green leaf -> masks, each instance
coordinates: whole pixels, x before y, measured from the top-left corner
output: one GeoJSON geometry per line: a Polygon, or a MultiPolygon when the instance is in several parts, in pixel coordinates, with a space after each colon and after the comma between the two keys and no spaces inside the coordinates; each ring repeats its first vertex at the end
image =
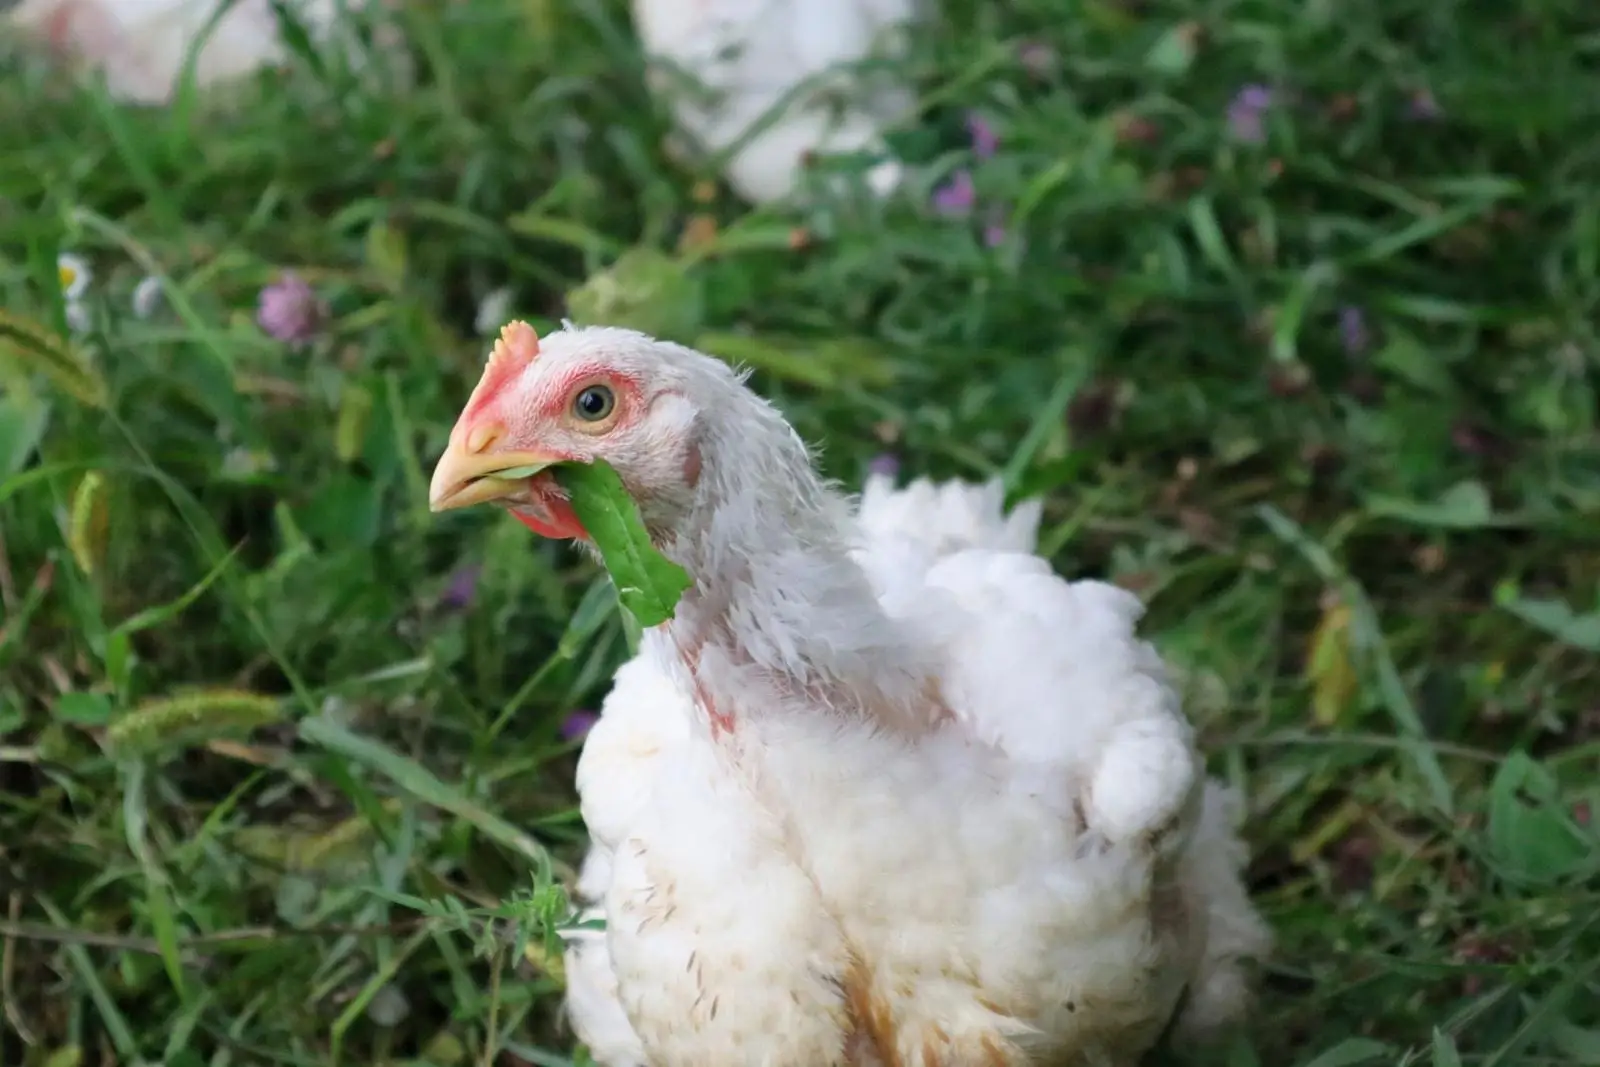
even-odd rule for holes
{"type": "Polygon", "coordinates": [[[146,885],[146,901],[148,913],[164,968],[170,981],[182,1000],[188,1001],[190,997],[179,954],[179,931],[168,875],[157,858],[149,840],[149,811],[146,799],[147,772],[144,763],[133,761],[125,765],[122,810],[124,828],[130,850],[139,862],[146,885]]]}
{"type": "Polygon", "coordinates": [[[1436,502],[1428,503],[1378,495],[1368,496],[1367,507],[1371,514],[1423,526],[1453,529],[1480,529],[1494,524],[1496,518],[1488,491],[1480,481],[1468,480],[1456,484],[1440,495],[1436,502]]]}
{"type": "Polygon", "coordinates": [[[624,252],[610,267],[597,273],[566,295],[567,310],[575,322],[585,325],[604,324],[634,329],[664,340],[688,342],[699,329],[704,315],[704,293],[700,280],[691,275],[684,264],[653,248],[637,247],[624,252]]]}
{"type": "Polygon", "coordinates": [[[365,244],[365,260],[383,286],[392,293],[397,293],[403,289],[408,258],[405,238],[403,234],[382,220],[375,220],[368,229],[365,244]]]}
{"type": "Polygon", "coordinates": [[[744,364],[771,375],[822,389],[838,388],[839,377],[831,367],[807,354],[796,353],[772,343],[770,339],[723,331],[702,333],[693,340],[693,348],[731,363],[744,364]]]}
{"type": "Polygon", "coordinates": [[[1521,598],[1514,589],[1496,590],[1496,604],[1504,610],[1562,642],[1575,648],[1592,652],[1600,652],[1600,611],[1579,614],[1563,601],[1552,599],[1521,598]]]}
{"type": "Polygon", "coordinates": [[[1525,884],[1549,884],[1573,875],[1592,860],[1594,846],[1566,809],[1554,774],[1520,750],[1505,757],[1490,787],[1487,833],[1489,845],[1504,877],[1525,884]]]}
{"type": "Polygon", "coordinates": [[[1198,39],[1195,24],[1187,22],[1172,26],[1159,38],[1146,54],[1144,61],[1147,68],[1154,72],[1169,76],[1181,75],[1190,68],[1196,56],[1198,39]]]}
{"type": "Polygon", "coordinates": [[[1342,1041],[1305,1063],[1301,1067],[1353,1067],[1357,1064],[1366,1063],[1390,1053],[1389,1046],[1371,1039],[1360,1037],[1351,1037],[1342,1041]]]}
{"type": "Polygon", "coordinates": [[[299,519],[308,533],[327,545],[338,548],[368,547],[376,543],[381,529],[383,496],[386,486],[378,480],[347,469],[332,474],[299,510],[299,519]]]}
{"type": "Polygon", "coordinates": [[[1330,286],[1337,278],[1337,270],[1328,262],[1318,261],[1311,264],[1297,277],[1280,303],[1274,316],[1270,348],[1274,361],[1291,364],[1299,361],[1297,341],[1303,321],[1314,297],[1322,290],[1330,286]]]}
{"type": "Polygon", "coordinates": [[[1550,1032],[1550,1041],[1571,1063],[1588,1067],[1600,1066],[1600,1028],[1582,1028],[1564,1020],[1554,1025],[1550,1032]]]}
{"type": "Polygon", "coordinates": [[[1436,1026],[1433,1031],[1432,1044],[1432,1059],[1433,1067],[1463,1067],[1458,1049],[1452,1036],[1436,1026]]]}
{"type": "Polygon", "coordinates": [[[349,464],[360,458],[364,448],[374,403],[373,394],[363,386],[354,382],[346,382],[341,391],[335,431],[335,452],[340,461],[349,464]]]}
{"type": "Polygon", "coordinates": [[[320,80],[327,79],[327,71],[319,48],[294,13],[294,7],[279,0],[269,0],[276,22],[280,38],[291,51],[314,70],[320,80]]]}
{"type": "Polygon", "coordinates": [[[105,694],[81,691],[63,694],[56,703],[54,714],[56,719],[82,726],[101,726],[109,721],[111,714],[111,702],[105,694]]]}
{"type": "Polygon", "coordinates": [[[34,453],[43,436],[49,420],[50,408],[44,401],[22,396],[2,396],[0,400],[0,477],[7,477],[23,469],[34,453]]]}
{"type": "Polygon", "coordinates": [[[591,464],[566,464],[555,469],[557,478],[569,494],[574,512],[599,550],[625,609],[647,628],[672,619],[677,602],[693,582],[686,570],[656,552],[635,506],[614,469],[601,460],[591,464]]]}
{"type": "Polygon", "coordinates": [[[76,1045],[69,1045],[58,1049],[48,1055],[43,1062],[43,1067],[80,1067],[83,1058],[81,1046],[76,1045]]]}
{"type": "Polygon", "coordinates": [[[1374,365],[1386,370],[1417,388],[1440,398],[1454,399],[1458,392],[1445,366],[1434,351],[1423,343],[1415,334],[1398,327],[1386,327],[1386,343],[1373,356],[1374,365]]]}
{"type": "Polygon", "coordinates": [[[506,227],[519,235],[566,245],[600,255],[609,254],[616,248],[615,242],[610,238],[577,222],[545,215],[536,209],[530,209],[506,219],[506,227]]]}

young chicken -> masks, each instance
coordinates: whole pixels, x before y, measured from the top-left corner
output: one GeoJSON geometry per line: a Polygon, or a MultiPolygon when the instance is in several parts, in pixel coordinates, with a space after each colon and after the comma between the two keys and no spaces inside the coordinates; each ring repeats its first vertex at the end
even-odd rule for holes
{"type": "Polygon", "coordinates": [[[1244,894],[1227,792],[1205,784],[1190,732],[1154,651],[1133,633],[1140,607],[1130,595],[1099,582],[1065,583],[1031,552],[1031,536],[977,548],[933,530],[909,530],[861,516],[815,474],[808,450],[785,420],[718,359],[625,330],[566,329],[540,343],[528,326],[506,328],[435,470],[429,498],[435,510],[496,501],[541,535],[585,541],[586,533],[548,467],[603,458],[616,468],[658,547],[695,579],[671,621],[646,633],[637,659],[623,668],[580,769],[579,794],[595,845],[579,887],[606,918],[603,946],[578,944],[569,1007],[600,1062],[661,1067],[759,1063],[777,1067],[1019,1067],[1024,1064],[1133,1064],[1185,1003],[1179,1025],[1197,1034],[1238,1018],[1247,997],[1241,962],[1266,950],[1266,932],[1244,894]]]}

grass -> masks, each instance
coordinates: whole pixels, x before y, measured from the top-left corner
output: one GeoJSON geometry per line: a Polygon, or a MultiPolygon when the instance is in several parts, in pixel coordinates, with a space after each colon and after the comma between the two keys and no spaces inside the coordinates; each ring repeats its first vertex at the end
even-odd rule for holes
{"type": "MultiPolygon", "coordinates": [[[[1265,4],[1248,0],[952,0],[919,45],[914,72],[928,111],[896,139],[914,174],[905,197],[882,207],[843,195],[804,209],[746,208],[663,151],[668,124],[645,90],[626,14],[615,3],[481,0],[404,11],[418,87],[309,52],[219,109],[186,95],[168,112],[121,108],[12,57],[0,93],[0,604],[0,1063],[572,1064],[541,929],[564,914],[555,885],[582,845],[562,720],[598,700],[626,645],[606,587],[587,563],[494,514],[427,515],[424,478],[484,357],[473,316],[487,292],[512,286],[512,309],[548,329],[583,282],[614,268],[625,299],[606,316],[648,323],[742,360],[847,484],[887,447],[915,474],[1006,477],[1013,491],[1048,498],[1044,543],[1065,573],[1111,577],[1149,598],[1148,629],[1182,673],[1215,770],[1248,790],[1254,886],[1282,941],[1250,1033],[1215,1058],[1238,1064],[1600,1064],[1600,887],[1593,811],[1600,798],[1600,339],[1600,33],[1578,3],[1265,4]],[[330,318],[306,348],[277,344],[252,323],[257,293],[290,267],[326,300],[330,318]],[[70,344],[52,263],[59,250],[90,258],[94,328],[70,344]],[[1277,88],[1260,146],[1229,138],[1229,100],[1248,82],[1277,88]],[[969,221],[930,212],[932,189],[968,165],[981,203],[969,221]],[[711,220],[722,237],[685,267],[628,248],[669,252],[711,220]],[[976,110],[1000,133],[999,152],[974,163],[963,124],[976,110]],[[146,320],[127,312],[134,282],[156,273],[167,298],[146,320]],[[1426,89],[1440,114],[1413,115],[1426,89]]],[[[594,286],[570,304],[598,314],[594,286]]]]}

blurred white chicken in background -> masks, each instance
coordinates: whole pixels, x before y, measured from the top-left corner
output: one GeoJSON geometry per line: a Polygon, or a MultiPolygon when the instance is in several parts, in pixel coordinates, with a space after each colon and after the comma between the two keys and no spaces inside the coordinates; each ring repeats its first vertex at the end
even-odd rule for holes
{"type": "MultiPolygon", "coordinates": [[[[635,28],[652,63],[651,89],[667,99],[683,132],[700,152],[719,154],[737,148],[726,162],[725,177],[738,193],[756,204],[785,199],[796,191],[807,157],[814,153],[885,153],[884,128],[912,112],[916,98],[889,73],[856,67],[905,54],[905,29],[918,18],[923,0],[633,0],[635,28]]],[[[55,51],[104,76],[111,96],[134,104],[168,104],[189,52],[214,16],[220,0],[22,0],[7,11],[0,2],[0,25],[40,37],[55,51]]],[[[208,34],[196,62],[196,84],[204,90],[288,59],[270,0],[237,0],[208,34]]],[[[320,43],[341,39],[353,62],[360,63],[362,48],[344,32],[343,11],[364,7],[364,0],[287,0],[308,33],[320,43]]],[[[867,171],[867,185],[882,196],[901,183],[902,164],[887,158],[867,171]]],[[[375,44],[388,48],[399,38],[393,24],[375,29],[375,44]]]]}
{"type": "MultiPolygon", "coordinates": [[[[786,199],[796,190],[807,157],[813,153],[886,153],[882,132],[913,109],[916,98],[892,76],[865,68],[870,61],[904,55],[907,29],[921,14],[921,0],[634,0],[635,27],[653,67],[651,89],[668,100],[680,127],[701,151],[717,154],[739,146],[725,165],[725,178],[740,195],[757,204],[786,199]]],[[[902,180],[902,165],[888,158],[867,171],[866,182],[879,196],[892,192],[902,180]]]]}
{"type": "MultiPolygon", "coordinates": [[[[110,95],[126,102],[157,105],[169,103],[190,51],[221,5],[218,0],[24,0],[0,17],[12,28],[41,37],[54,51],[87,68],[103,72],[110,95]]],[[[288,56],[270,0],[237,0],[206,37],[195,64],[195,84],[203,89],[233,81],[264,67],[283,63],[288,56]]],[[[288,0],[288,5],[312,39],[326,40],[331,36],[343,9],[358,9],[364,0],[288,0]]]]}

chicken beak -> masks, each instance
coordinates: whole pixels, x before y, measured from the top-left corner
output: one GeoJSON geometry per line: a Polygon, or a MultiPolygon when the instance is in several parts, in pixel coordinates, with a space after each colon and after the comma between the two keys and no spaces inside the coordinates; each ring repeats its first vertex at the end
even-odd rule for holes
{"type": "Polygon", "coordinates": [[[468,441],[452,441],[438,461],[432,476],[429,492],[429,508],[434,513],[470,506],[508,497],[522,489],[526,479],[562,461],[563,457],[535,451],[484,452],[471,450],[468,441]]]}

